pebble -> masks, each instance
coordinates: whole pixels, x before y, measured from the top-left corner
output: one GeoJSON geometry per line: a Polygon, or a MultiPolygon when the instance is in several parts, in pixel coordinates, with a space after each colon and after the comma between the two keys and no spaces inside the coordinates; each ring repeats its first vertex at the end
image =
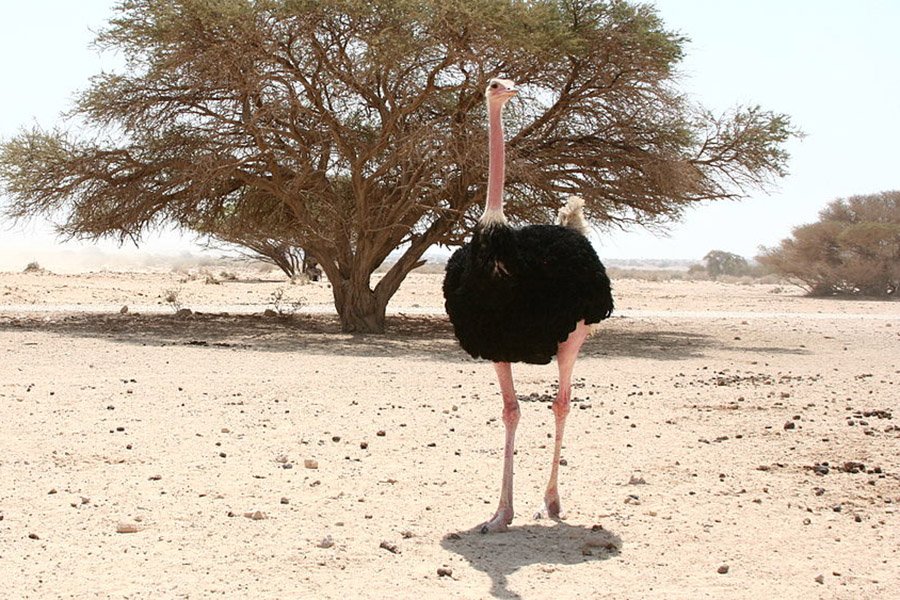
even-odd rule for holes
{"type": "Polygon", "coordinates": [[[304,467],[308,469],[318,469],[319,465],[317,460],[313,459],[305,459],[304,462],[304,467]]]}
{"type": "Polygon", "coordinates": [[[254,512],[248,512],[244,513],[244,516],[252,520],[264,520],[268,518],[266,514],[258,510],[254,512]]]}
{"type": "Polygon", "coordinates": [[[121,522],[117,524],[116,532],[122,534],[132,533],[136,533],[140,531],[140,529],[138,525],[134,523],[121,522]]]}
{"type": "Polygon", "coordinates": [[[325,549],[330,548],[334,545],[334,540],[330,534],[324,537],[317,545],[317,547],[325,549]]]}
{"type": "Polygon", "coordinates": [[[290,503],[290,502],[289,498],[285,497],[283,497],[280,499],[280,503],[284,505],[286,505],[290,503]]]}
{"type": "Polygon", "coordinates": [[[395,554],[399,554],[400,551],[396,544],[394,544],[388,541],[382,541],[379,547],[388,551],[395,554]]]}
{"type": "Polygon", "coordinates": [[[386,432],[384,430],[380,430],[375,434],[379,437],[383,437],[386,436],[386,432]]]}
{"type": "Polygon", "coordinates": [[[730,568],[728,564],[724,564],[720,566],[719,566],[717,570],[717,573],[722,574],[726,574],[728,573],[730,568]]]}
{"type": "Polygon", "coordinates": [[[820,574],[815,577],[815,581],[820,584],[824,584],[824,576],[820,574]]]}
{"type": "Polygon", "coordinates": [[[364,441],[362,442],[360,442],[360,448],[364,450],[368,448],[368,442],[364,441]]]}
{"type": "Polygon", "coordinates": [[[793,421],[788,421],[783,425],[784,430],[791,430],[795,429],[796,425],[793,421]]]}
{"type": "Polygon", "coordinates": [[[437,575],[440,577],[452,577],[453,571],[449,568],[441,567],[437,569],[437,575]]]}

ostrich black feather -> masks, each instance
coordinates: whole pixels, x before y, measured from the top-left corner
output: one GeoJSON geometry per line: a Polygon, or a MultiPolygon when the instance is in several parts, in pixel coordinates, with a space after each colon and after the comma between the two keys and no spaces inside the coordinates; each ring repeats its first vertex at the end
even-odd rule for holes
{"type": "Polygon", "coordinates": [[[535,225],[514,229],[504,224],[493,224],[476,229],[471,242],[458,249],[448,261],[443,287],[446,309],[461,347],[473,357],[499,362],[549,363],[557,351],[558,344],[564,341],[581,320],[593,324],[609,317],[613,309],[610,281],[604,267],[587,238],[569,228],[556,225],[535,225]]]}

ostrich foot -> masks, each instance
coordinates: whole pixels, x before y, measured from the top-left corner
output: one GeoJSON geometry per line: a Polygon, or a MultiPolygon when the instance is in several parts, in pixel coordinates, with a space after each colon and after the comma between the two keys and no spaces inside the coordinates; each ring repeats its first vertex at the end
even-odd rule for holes
{"type": "Polygon", "coordinates": [[[566,518],[565,514],[562,510],[558,492],[548,492],[545,496],[543,505],[535,512],[534,517],[536,519],[548,518],[556,520],[563,520],[566,518]]]}
{"type": "Polygon", "coordinates": [[[513,516],[513,511],[511,507],[499,507],[492,518],[476,528],[483,534],[501,532],[506,531],[508,525],[512,522],[513,516]]]}

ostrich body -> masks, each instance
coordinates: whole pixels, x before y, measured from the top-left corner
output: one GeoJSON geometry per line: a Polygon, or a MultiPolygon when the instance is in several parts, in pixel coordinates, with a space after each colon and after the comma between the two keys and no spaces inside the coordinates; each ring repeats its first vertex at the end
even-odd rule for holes
{"type": "Polygon", "coordinates": [[[509,80],[492,79],[486,91],[489,127],[489,171],[486,207],[469,243],[457,250],[449,259],[443,286],[446,308],[461,347],[472,356],[493,361],[501,388],[506,436],[500,501],[495,515],[481,526],[482,533],[505,530],[513,517],[512,489],[514,440],[520,413],[512,377],[511,362],[548,364],[556,355],[559,369],[559,387],[553,406],[556,424],[554,457],[543,506],[536,516],[560,517],[561,508],[557,483],[558,467],[565,422],[570,406],[571,374],[580,348],[589,333],[589,326],[610,316],[613,306],[609,280],[595,251],[584,235],[580,199],[573,197],[560,213],[559,225],[533,225],[520,228],[510,228],[503,213],[504,149],[502,110],[507,100],[516,94],[514,84],[509,80]]]}

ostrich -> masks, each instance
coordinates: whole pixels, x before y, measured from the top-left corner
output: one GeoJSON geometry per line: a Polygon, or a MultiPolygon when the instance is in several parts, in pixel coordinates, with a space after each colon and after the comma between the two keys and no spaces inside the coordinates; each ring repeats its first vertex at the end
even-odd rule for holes
{"type": "Polygon", "coordinates": [[[610,316],[613,306],[610,283],[603,266],[584,233],[580,198],[572,197],[560,214],[557,225],[534,225],[513,229],[503,214],[505,154],[502,120],[503,106],[518,93],[512,80],[491,79],[485,91],[489,130],[489,168],[486,206],[470,241],[456,251],[449,259],[443,284],[445,306],[461,347],[473,357],[493,361],[503,400],[503,420],[506,434],[500,501],[494,516],[480,526],[481,533],[504,531],[513,518],[513,459],[515,434],[520,414],[510,363],[548,364],[556,354],[559,371],[558,391],[552,406],[556,425],[554,455],[543,505],[534,517],[560,518],[561,508],[557,478],[565,422],[570,406],[571,375],[579,351],[592,325],[610,316]]]}

